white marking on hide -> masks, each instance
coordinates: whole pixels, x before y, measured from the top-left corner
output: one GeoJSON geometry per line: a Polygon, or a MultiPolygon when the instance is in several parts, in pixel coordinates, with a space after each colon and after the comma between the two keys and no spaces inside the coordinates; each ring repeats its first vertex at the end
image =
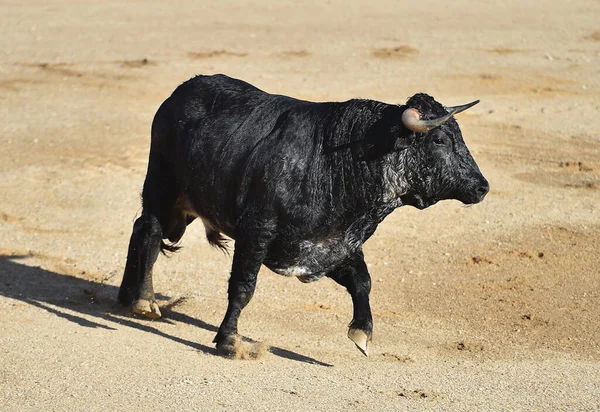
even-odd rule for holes
{"type": "Polygon", "coordinates": [[[403,162],[393,164],[391,163],[384,166],[383,171],[384,196],[383,201],[392,201],[397,199],[408,192],[409,185],[406,180],[403,162]]]}
{"type": "Polygon", "coordinates": [[[301,276],[306,275],[310,273],[309,269],[307,267],[299,266],[291,266],[291,267],[283,269],[274,269],[275,272],[281,275],[288,276],[301,276]]]}

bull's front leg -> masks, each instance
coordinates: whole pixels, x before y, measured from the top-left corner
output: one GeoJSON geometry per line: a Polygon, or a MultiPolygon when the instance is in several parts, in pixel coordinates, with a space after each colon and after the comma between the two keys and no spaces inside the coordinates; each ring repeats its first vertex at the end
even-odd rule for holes
{"type": "Polygon", "coordinates": [[[249,302],[254,294],[258,272],[267,252],[267,248],[273,237],[273,231],[262,227],[241,231],[246,234],[236,238],[231,275],[228,290],[228,308],[217,334],[213,341],[216,345],[218,355],[229,358],[237,358],[244,357],[243,350],[238,333],[238,320],[241,312],[249,302]]]}
{"type": "Polygon", "coordinates": [[[373,323],[369,300],[369,295],[371,288],[371,279],[367,269],[362,251],[354,256],[345,264],[337,269],[328,276],[347,289],[352,298],[353,304],[353,318],[349,326],[348,336],[366,357],[369,353],[369,348],[372,338],[373,323]]]}

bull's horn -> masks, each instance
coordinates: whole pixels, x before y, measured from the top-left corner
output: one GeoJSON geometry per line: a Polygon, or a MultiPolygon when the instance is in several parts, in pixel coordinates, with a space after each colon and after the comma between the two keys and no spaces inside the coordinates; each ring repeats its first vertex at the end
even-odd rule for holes
{"type": "Polygon", "coordinates": [[[480,102],[480,100],[477,100],[463,105],[450,107],[445,107],[445,108],[448,113],[453,115],[461,112],[466,110],[480,102]]]}
{"type": "Polygon", "coordinates": [[[408,129],[415,132],[423,133],[441,125],[448,120],[455,114],[459,113],[479,103],[479,99],[475,101],[464,105],[445,108],[448,113],[447,115],[434,119],[428,120],[421,120],[421,115],[417,109],[413,108],[409,108],[404,111],[402,115],[402,121],[404,126],[408,129]]]}

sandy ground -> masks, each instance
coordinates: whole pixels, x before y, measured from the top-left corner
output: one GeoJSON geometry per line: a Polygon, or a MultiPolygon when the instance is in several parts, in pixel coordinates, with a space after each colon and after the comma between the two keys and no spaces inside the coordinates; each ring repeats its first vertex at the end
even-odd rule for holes
{"type": "Polygon", "coordinates": [[[599,410],[600,406],[600,5],[596,0],[548,1],[418,1],[218,2],[98,1],[0,1],[0,411],[50,410],[341,410],[599,410]],[[211,342],[225,309],[230,258],[208,247],[200,224],[193,224],[183,240],[184,250],[170,258],[159,257],[154,282],[165,316],[157,322],[134,317],[115,303],[132,223],[140,209],[139,196],[145,173],[151,120],[157,108],[179,83],[195,75],[221,72],[242,78],[270,92],[321,101],[361,97],[400,103],[417,91],[427,92],[449,106],[481,98],[482,103],[459,117],[464,137],[493,189],[483,203],[470,208],[449,200],[424,211],[401,208],[386,219],[364,249],[374,282],[372,300],[376,327],[371,357],[365,358],[345,336],[352,303],[347,293],[327,278],[308,285],[261,270],[256,296],[240,318],[241,333],[271,347],[258,361],[234,361],[218,358],[211,342]]]}

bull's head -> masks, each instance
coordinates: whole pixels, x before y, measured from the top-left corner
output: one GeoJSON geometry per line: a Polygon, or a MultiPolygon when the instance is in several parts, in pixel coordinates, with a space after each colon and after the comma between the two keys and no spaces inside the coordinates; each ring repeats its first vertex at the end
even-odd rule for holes
{"type": "Polygon", "coordinates": [[[405,141],[403,160],[407,192],[400,197],[403,203],[422,209],[432,205],[442,199],[456,199],[466,204],[473,204],[481,202],[489,190],[489,184],[482,174],[463,140],[460,129],[453,115],[474,106],[478,101],[460,106],[446,108],[426,94],[417,94],[409,99],[402,114],[402,125],[410,135],[405,141]]]}

